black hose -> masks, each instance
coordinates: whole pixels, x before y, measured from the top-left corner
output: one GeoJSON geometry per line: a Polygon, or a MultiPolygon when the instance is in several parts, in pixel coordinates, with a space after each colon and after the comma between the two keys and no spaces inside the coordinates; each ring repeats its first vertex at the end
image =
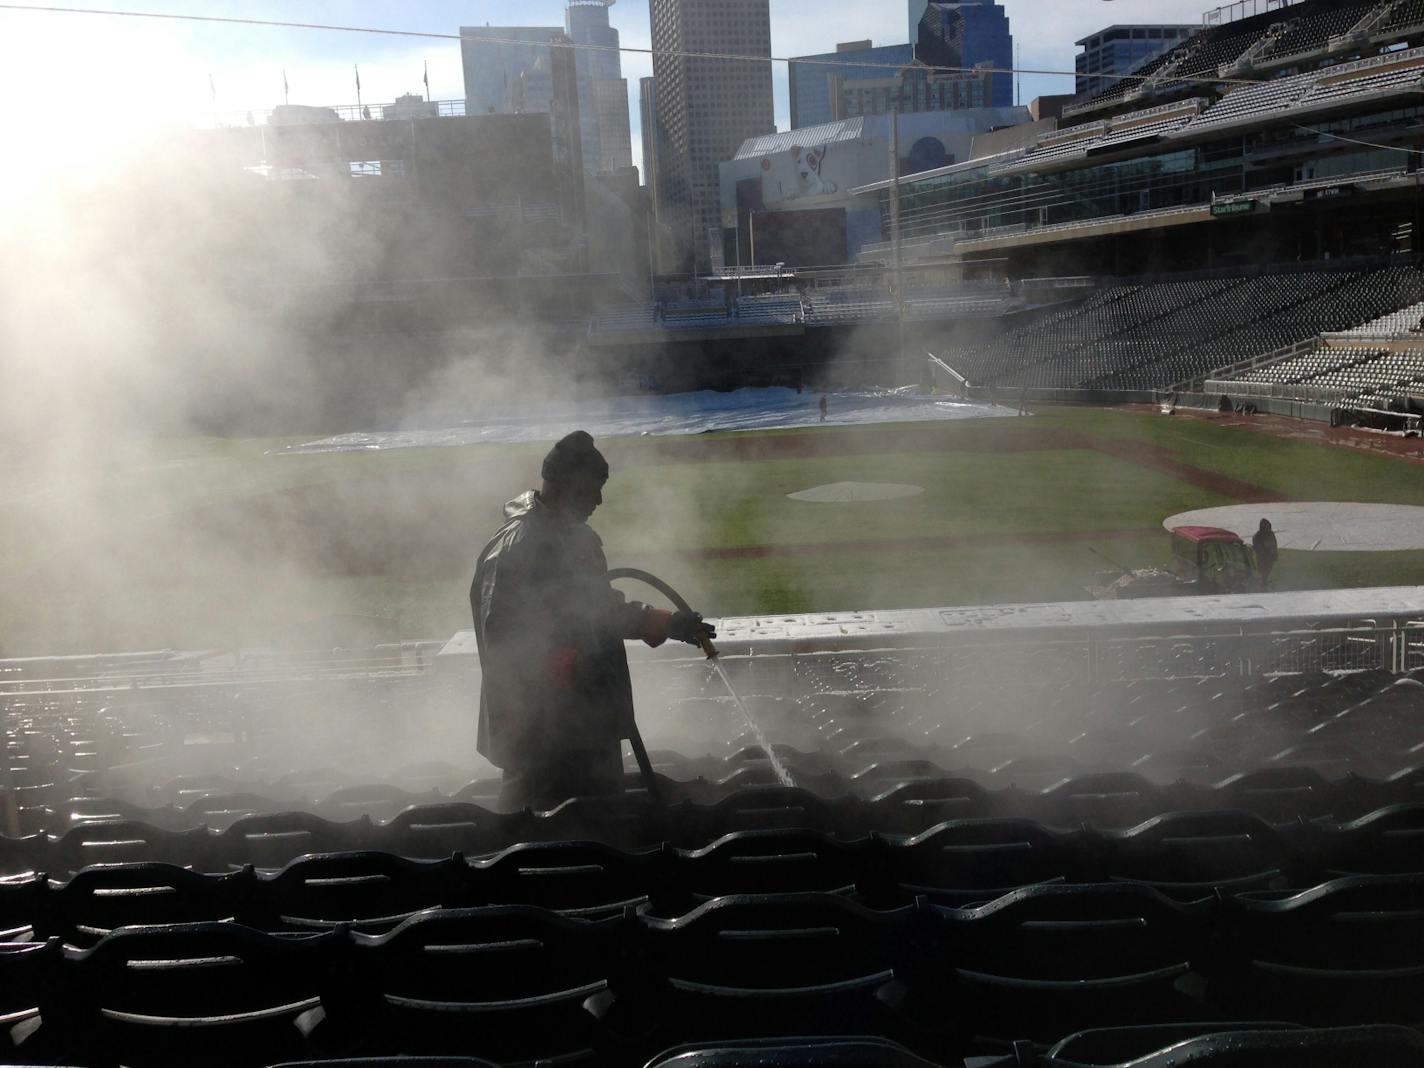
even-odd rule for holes
{"type": "MultiPolygon", "coordinates": [[[[607,571],[607,578],[610,583],[623,579],[632,579],[643,583],[661,592],[680,611],[692,613],[689,603],[676,590],[663,580],[643,570],[632,568],[620,568],[607,571]]],[[[630,721],[628,739],[645,781],[649,793],[655,802],[661,803],[661,795],[651,763],[635,721],[630,721]]],[[[709,659],[718,654],[710,639],[704,638],[700,644],[709,659]]]]}
{"type": "Polygon", "coordinates": [[[609,569],[607,576],[610,582],[626,579],[634,579],[652,587],[662,593],[680,610],[686,612],[692,612],[691,608],[687,601],[674,589],[667,583],[659,578],[643,570],[632,568],[609,569]]]}

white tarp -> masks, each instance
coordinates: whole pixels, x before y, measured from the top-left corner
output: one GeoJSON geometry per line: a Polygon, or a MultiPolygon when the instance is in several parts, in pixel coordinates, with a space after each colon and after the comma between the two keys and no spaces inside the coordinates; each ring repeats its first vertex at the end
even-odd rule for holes
{"type": "MultiPolygon", "coordinates": [[[[709,391],[661,396],[624,397],[557,406],[542,410],[489,415],[441,428],[350,433],[274,450],[287,453],[337,452],[459,446],[486,443],[514,443],[556,440],[574,429],[584,429],[596,437],[697,434],[702,432],[783,429],[821,425],[819,406],[822,393],[784,388],[744,389],[724,393],[709,391]]],[[[844,426],[1016,416],[1014,409],[958,402],[907,387],[901,389],[827,394],[826,426],[844,426]]]]}

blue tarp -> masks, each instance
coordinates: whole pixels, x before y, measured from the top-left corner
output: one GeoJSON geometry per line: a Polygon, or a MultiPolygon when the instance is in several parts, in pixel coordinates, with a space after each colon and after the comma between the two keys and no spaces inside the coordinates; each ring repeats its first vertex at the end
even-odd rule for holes
{"type": "MultiPolygon", "coordinates": [[[[819,402],[823,394],[786,388],[744,389],[724,393],[709,391],[660,396],[625,397],[554,406],[517,415],[504,413],[466,420],[441,428],[418,428],[345,434],[279,449],[282,453],[310,453],[462,446],[484,443],[514,443],[556,440],[573,429],[583,429],[597,437],[698,434],[703,432],[781,429],[820,426],[819,402]]],[[[1016,416],[1014,409],[955,401],[908,388],[828,394],[827,426],[846,426],[1016,416]]]]}

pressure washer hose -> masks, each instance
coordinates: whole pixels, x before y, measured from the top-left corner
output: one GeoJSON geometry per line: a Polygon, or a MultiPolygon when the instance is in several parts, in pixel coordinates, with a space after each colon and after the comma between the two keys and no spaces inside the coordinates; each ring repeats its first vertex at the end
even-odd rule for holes
{"type": "MultiPolygon", "coordinates": [[[[713,665],[756,738],[783,785],[794,786],[791,777],[765,738],[764,733],[733,688],[730,680],[719,665],[713,665]]],[[[690,605],[668,583],[645,571],[631,568],[610,569],[607,575],[610,582],[625,578],[642,582],[661,592],[681,611],[692,612],[690,605]]],[[[658,794],[651,766],[636,725],[631,724],[629,740],[647,782],[650,794],[656,799],[658,794]]],[[[710,662],[720,655],[711,640],[704,637],[699,644],[710,662]]]]}
{"type": "MultiPolygon", "coordinates": [[[[642,582],[661,592],[682,612],[694,612],[688,603],[676,590],[663,580],[643,570],[632,568],[619,568],[608,571],[607,576],[610,582],[622,579],[631,579],[642,582]]],[[[709,659],[717,656],[718,652],[709,639],[703,638],[699,644],[709,659]]]]}

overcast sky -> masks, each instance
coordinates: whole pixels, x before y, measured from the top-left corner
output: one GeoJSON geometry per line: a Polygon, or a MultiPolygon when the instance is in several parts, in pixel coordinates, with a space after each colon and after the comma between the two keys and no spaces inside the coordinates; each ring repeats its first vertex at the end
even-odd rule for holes
{"type": "MultiPolygon", "coordinates": [[[[235,115],[280,104],[285,69],[293,103],[326,105],[355,102],[353,66],[359,64],[365,102],[389,102],[403,92],[423,92],[422,71],[428,62],[432,98],[461,99],[464,94],[458,41],[331,31],[210,25],[97,16],[0,11],[0,96],[13,113],[82,116],[100,131],[116,131],[119,116],[147,115],[180,120],[209,109],[215,91],[217,110],[235,115]]],[[[284,20],[452,34],[462,25],[561,25],[564,0],[198,0],[129,0],[112,6],[147,11],[284,20]]],[[[1199,22],[1207,5],[1200,0],[1004,0],[1025,69],[1072,71],[1076,39],[1116,22],[1199,22]]],[[[837,42],[870,38],[878,45],[905,42],[909,31],[905,0],[772,0],[772,49],[777,57],[832,51],[837,42]]],[[[647,0],[620,0],[610,12],[625,47],[646,48],[650,45],[647,0]]],[[[623,71],[629,80],[635,157],[640,154],[636,79],[652,72],[648,55],[624,54],[623,71]]],[[[1072,78],[1023,75],[1022,98],[1072,90],[1072,78]]],[[[789,125],[785,65],[775,64],[776,120],[783,130],[789,125]]],[[[86,6],[103,6],[105,0],[87,0],[86,6]]]]}

